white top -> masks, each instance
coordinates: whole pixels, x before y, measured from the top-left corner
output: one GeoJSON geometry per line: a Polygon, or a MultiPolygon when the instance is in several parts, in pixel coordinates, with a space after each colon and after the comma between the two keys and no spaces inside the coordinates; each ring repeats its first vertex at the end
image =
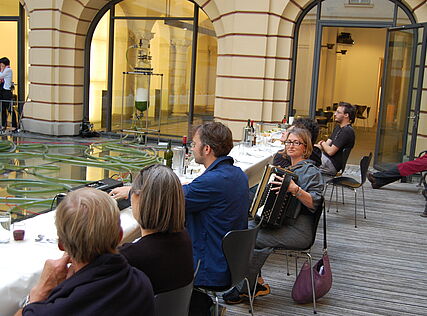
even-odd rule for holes
{"type": "Polygon", "coordinates": [[[0,79],[4,79],[4,84],[3,89],[8,90],[12,89],[11,88],[13,77],[13,72],[10,66],[6,66],[2,73],[1,71],[0,74],[0,79]]]}

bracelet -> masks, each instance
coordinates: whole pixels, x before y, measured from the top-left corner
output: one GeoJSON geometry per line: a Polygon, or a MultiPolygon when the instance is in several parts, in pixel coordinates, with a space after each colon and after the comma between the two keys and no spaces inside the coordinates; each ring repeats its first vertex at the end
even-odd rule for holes
{"type": "Polygon", "coordinates": [[[295,193],[291,194],[295,197],[298,197],[300,195],[299,191],[300,193],[300,188],[298,185],[298,188],[295,193]]]}
{"type": "Polygon", "coordinates": [[[21,308],[23,308],[29,304],[30,304],[30,298],[29,293],[21,302],[20,304],[19,304],[21,308]]]}

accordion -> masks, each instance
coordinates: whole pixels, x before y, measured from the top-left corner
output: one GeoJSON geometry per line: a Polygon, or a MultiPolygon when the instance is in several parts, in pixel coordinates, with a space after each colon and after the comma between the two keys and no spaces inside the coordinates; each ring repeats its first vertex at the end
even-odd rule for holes
{"type": "Polygon", "coordinates": [[[251,213],[254,220],[262,222],[261,227],[279,228],[284,224],[296,219],[299,214],[301,208],[301,204],[297,198],[287,191],[289,185],[291,180],[297,181],[297,176],[290,170],[275,166],[267,165],[262,178],[258,186],[256,194],[251,207],[251,213]],[[282,183],[277,191],[271,189],[280,185],[270,183],[275,179],[276,174],[277,175],[284,178],[282,183]]]}

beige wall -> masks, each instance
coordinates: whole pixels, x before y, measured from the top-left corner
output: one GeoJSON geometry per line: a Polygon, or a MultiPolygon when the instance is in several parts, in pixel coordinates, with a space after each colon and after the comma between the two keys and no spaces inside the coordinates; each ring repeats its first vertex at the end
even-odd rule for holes
{"type": "MultiPolygon", "coordinates": [[[[306,0],[196,0],[213,22],[218,39],[218,52],[215,109],[215,117],[229,126],[236,135],[241,135],[241,129],[246,119],[251,118],[257,121],[275,122],[280,120],[285,112],[289,102],[289,88],[292,53],[294,22],[302,10],[310,1],[306,0]]],[[[89,25],[96,13],[107,2],[103,0],[56,1],[26,0],[24,2],[30,21],[29,45],[30,49],[30,102],[25,106],[26,129],[36,132],[58,135],[77,135],[82,117],[83,101],[83,52],[85,35],[89,25]]],[[[407,4],[414,12],[419,22],[427,21],[427,4],[422,0],[408,0],[407,4]]],[[[425,128],[427,112],[424,108],[420,121],[421,125],[420,130],[426,135],[425,128]]],[[[367,96],[366,104],[371,102],[372,96],[367,96]]]]}

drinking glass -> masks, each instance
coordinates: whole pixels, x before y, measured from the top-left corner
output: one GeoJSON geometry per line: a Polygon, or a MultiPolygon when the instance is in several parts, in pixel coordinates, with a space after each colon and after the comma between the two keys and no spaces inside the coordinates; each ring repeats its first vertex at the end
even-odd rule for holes
{"type": "Polygon", "coordinates": [[[10,240],[10,234],[11,218],[11,214],[8,212],[4,211],[0,211],[0,243],[8,243],[10,240]]]}
{"type": "Polygon", "coordinates": [[[13,225],[13,236],[15,241],[19,241],[24,240],[25,232],[25,223],[23,222],[15,222],[13,225]]]}

